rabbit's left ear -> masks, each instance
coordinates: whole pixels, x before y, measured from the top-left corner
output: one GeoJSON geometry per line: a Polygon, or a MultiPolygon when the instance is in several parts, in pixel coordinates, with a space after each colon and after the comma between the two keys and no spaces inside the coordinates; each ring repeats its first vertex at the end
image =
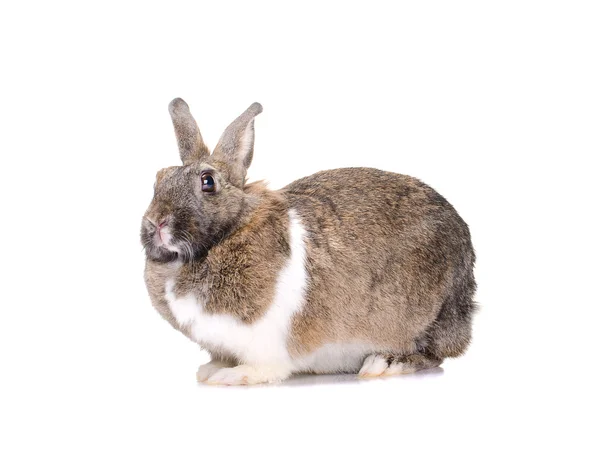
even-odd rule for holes
{"type": "Polygon", "coordinates": [[[253,155],[254,141],[254,118],[263,111],[263,107],[258,103],[254,103],[226,128],[213,152],[211,159],[224,164],[227,168],[230,182],[238,187],[243,187],[247,170],[251,163],[253,155]]]}
{"type": "Polygon", "coordinates": [[[176,98],[169,103],[169,112],[171,116],[178,145],[181,159],[184,165],[188,165],[194,161],[208,157],[210,153],[203,140],[197,124],[192,115],[186,102],[180,98],[176,98]]]}

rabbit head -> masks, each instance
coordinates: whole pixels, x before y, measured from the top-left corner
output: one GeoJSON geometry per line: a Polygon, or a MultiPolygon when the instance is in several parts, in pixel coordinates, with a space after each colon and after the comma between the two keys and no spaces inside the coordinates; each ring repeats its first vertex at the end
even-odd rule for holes
{"type": "Polygon", "coordinates": [[[263,109],[259,103],[252,104],[246,111],[230,124],[222,135],[212,154],[204,143],[197,125],[185,101],[177,97],[168,105],[172,120],[183,165],[164,168],[157,173],[153,198],[143,218],[141,230],[141,239],[148,258],[158,262],[167,262],[179,259],[184,261],[193,259],[207,250],[238,227],[252,203],[252,196],[244,192],[246,173],[253,156],[254,134],[254,119],[263,109]]]}

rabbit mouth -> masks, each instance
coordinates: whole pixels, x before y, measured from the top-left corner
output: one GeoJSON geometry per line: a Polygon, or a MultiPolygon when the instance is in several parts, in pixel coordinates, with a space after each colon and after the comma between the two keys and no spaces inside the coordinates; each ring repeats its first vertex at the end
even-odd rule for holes
{"type": "Polygon", "coordinates": [[[168,227],[166,228],[157,228],[152,239],[153,239],[153,244],[158,250],[165,251],[171,254],[179,255],[181,252],[180,248],[175,244],[174,238],[171,232],[168,227]]]}
{"type": "Polygon", "coordinates": [[[151,215],[144,217],[142,225],[141,236],[142,244],[145,248],[147,257],[152,260],[166,262],[173,261],[179,259],[184,262],[188,262],[197,258],[202,252],[203,245],[195,243],[196,238],[171,215],[160,219],[151,215]]]}
{"type": "Polygon", "coordinates": [[[169,228],[170,227],[158,227],[155,233],[154,240],[157,247],[163,248],[171,252],[179,253],[180,251],[178,247],[173,244],[173,237],[169,228]]]}
{"type": "Polygon", "coordinates": [[[167,262],[175,260],[182,252],[176,244],[173,236],[169,227],[164,223],[157,224],[146,218],[142,227],[141,238],[147,257],[158,262],[167,262]]]}

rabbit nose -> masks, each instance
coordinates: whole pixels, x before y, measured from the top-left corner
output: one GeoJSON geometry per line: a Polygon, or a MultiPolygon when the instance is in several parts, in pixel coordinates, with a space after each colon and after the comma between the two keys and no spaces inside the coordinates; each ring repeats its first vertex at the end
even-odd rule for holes
{"type": "Polygon", "coordinates": [[[157,226],[157,227],[159,231],[167,225],[167,220],[165,219],[161,221],[157,226]]]}

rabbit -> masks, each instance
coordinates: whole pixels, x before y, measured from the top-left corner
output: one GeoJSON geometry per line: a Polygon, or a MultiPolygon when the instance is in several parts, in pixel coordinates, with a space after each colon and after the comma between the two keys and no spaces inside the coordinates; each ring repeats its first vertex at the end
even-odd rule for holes
{"type": "Polygon", "coordinates": [[[246,173],[253,159],[255,117],[262,112],[262,106],[255,102],[226,128],[213,152],[209,152],[186,102],[178,97],[168,104],[183,165],[164,168],[157,173],[153,198],[141,222],[141,240],[146,253],[145,281],[153,306],[176,329],[210,353],[212,361],[198,368],[197,381],[221,385],[245,385],[281,381],[297,373],[353,373],[365,378],[409,373],[439,366],[445,358],[463,355],[470,342],[476,285],[473,272],[475,257],[468,226],[446,199],[416,178],[371,168],[343,168],[318,172],[274,192],[262,182],[246,183],[246,173]]]}

